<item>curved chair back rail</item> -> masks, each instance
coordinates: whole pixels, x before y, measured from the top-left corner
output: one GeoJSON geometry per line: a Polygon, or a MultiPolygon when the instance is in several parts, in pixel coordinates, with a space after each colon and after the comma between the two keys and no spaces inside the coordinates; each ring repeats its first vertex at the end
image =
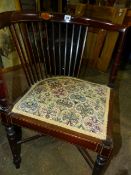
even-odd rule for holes
{"type": "MultiPolygon", "coordinates": [[[[124,26],[114,24],[93,19],[78,17],[73,17],[68,15],[60,14],[37,13],[33,13],[16,11],[14,12],[4,12],[0,14],[0,28],[9,27],[13,38],[22,64],[26,75],[27,80],[29,85],[33,84],[39,80],[51,75],[63,75],[78,76],[79,74],[83,57],[84,48],[86,40],[88,40],[88,32],[93,28],[103,30],[109,30],[113,32],[118,32],[123,35],[119,41],[119,43],[123,43],[126,27],[124,26]]],[[[123,45],[119,44],[119,48],[117,48],[117,51],[112,69],[109,80],[109,85],[113,85],[115,80],[119,63],[121,53],[123,45]]]]}
{"type": "MultiPolygon", "coordinates": [[[[71,19],[66,21],[64,18],[65,14],[51,13],[47,13],[45,12],[41,13],[21,11],[10,11],[6,12],[0,13],[0,28],[13,24],[18,22],[39,21],[43,21],[44,17],[41,17],[46,15],[41,15],[43,14],[48,14],[50,16],[47,20],[61,22],[65,22],[77,24],[90,26],[90,25],[94,27],[101,28],[101,24],[103,29],[110,30],[122,31],[127,27],[123,25],[123,26],[118,24],[114,24],[110,22],[106,21],[102,21],[97,19],[93,19],[85,17],[79,17],[71,16],[71,19]]],[[[45,18],[46,21],[46,17],[45,18]]]]}

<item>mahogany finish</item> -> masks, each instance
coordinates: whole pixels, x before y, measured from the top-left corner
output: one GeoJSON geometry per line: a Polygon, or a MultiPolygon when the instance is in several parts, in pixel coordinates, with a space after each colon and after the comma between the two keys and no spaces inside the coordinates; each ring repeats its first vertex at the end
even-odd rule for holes
{"type": "MultiPolygon", "coordinates": [[[[24,70],[29,87],[38,81],[50,76],[55,75],[79,76],[81,69],[84,47],[90,28],[98,28],[102,30],[108,30],[114,32],[118,32],[119,36],[117,44],[115,51],[115,57],[113,61],[113,65],[111,68],[108,85],[112,87],[115,81],[122,51],[126,32],[126,26],[116,25],[108,22],[104,22],[93,19],[76,17],[71,17],[71,19],[63,19],[65,18],[64,14],[49,14],[49,16],[38,13],[15,11],[17,12],[5,12],[0,14],[0,29],[7,27],[9,28],[13,38],[22,66],[24,70]]],[[[56,137],[74,144],[78,146],[78,150],[82,153],[86,161],[88,156],[85,150],[87,148],[94,151],[98,153],[98,154],[93,170],[93,175],[99,175],[103,166],[110,159],[113,147],[112,138],[111,134],[110,119],[108,125],[107,140],[102,140],[98,139],[71,131],[64,129],[60,127],[45,123],[41,121],[12,113],[11,110],[12,106],[8,102],[8,97],[4,80],[2,75],[0,72],[0,102],[1,122],[5,125],[10,146],[12,151],[14,163],[19,169],[21,160],[20,155],[21,131],[20,127],[25,127],[42,133],[56,137]]],[[[111,117],[112,113],[113,95],[113,91],[111,95],[109,116],[111,117]]],[[[93,163],[91,163],[92,168],[93,163]]]]}

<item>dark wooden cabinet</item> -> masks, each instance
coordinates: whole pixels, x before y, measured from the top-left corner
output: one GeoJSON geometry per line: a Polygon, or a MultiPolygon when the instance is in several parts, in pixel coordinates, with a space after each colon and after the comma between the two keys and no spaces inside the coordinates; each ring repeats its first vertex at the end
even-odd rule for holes
{"type": "Polygon", "coordinates": [[[29,1],[25,0],[19,0],[20,2],[21,8],[24,10],[36,10],[36,4],[37,0],[33,0],[29,1]]]}
{"type": "Polygon", "coordinates": [[[68,0],[54,0],[56,1],[52,0],[34,0],[30,1],[24,0],[20,0],[20,4],[22,9],[27,10],[32,10],[45,11],[60,12],[64,12],[66,11],[67,1],[68,0]]]}

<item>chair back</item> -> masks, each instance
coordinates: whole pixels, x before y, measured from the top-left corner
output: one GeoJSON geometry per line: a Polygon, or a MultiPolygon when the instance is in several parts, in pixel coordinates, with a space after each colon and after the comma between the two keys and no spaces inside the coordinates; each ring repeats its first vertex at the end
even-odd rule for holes
{"type": "Polygon", "coordinates": [[[58,75],[75,76],[79,76],[82,65],[83,61],[83,55],[85,43],[88,38],[88,32],[93,29],[109,30],[113,32],[118,32],[120,36],[119,38],[119,42],[117,42],[117,49],[118,51],[115,55],[113,67],[111,73],[109,80],[109,84],[113,83],[115,79],[123,45],[123,40],[124,42],[126,28],[123,26],[117,25],[110,23],[92,19],[81,17],[73,17],[68,15],[60,14],[36,13],[32,13],[19,11],[15,12],[5,12],[0,14],[0,28],[9,27],[10,31],[18,53],[23,68],[28,82],[30,86],[40,80],[46,77],[58,75]]]}

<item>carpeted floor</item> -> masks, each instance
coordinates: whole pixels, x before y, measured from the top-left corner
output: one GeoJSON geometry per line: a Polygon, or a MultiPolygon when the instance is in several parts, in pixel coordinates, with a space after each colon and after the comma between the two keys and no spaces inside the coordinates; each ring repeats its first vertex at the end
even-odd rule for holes
{"type": "MultiPolygon", "coordinates": [[[[4,128],[0,123],[0,175],[90,175],[91,171],[83,158],[78,151],[75,146],[57,139],[49,137],[41,138],[27,143],[22,145],[22,159],[21,168],[16,170],[12,162],[12,158],[8,143],[5,134],[4,128]]],[[[114,148],[113,158],[110,163],[105,172],[105,175],[131,175],[131,109],[130,111],[131,105],[131,66],[128,66],[125,71],[120,71],[117,84],[116,91],[116,98],[114,106],[114,114],[113,119],[114,123],[113,128],[114,144],[114,148]]],[[[26,88],[26,84],[23,84],[23,75],[17,71],[16,72],[5,74],[9,81],[9,87],[12,91],[11,98],[15,99],[20,94],[22,90],[26,88]],[[18,76],[14,79],[13,74],[18,76]]],[[[26,129],[24,129],[24,137],[29,136],[33,134],[33,132],[26,129]]],[[[95,154],[91,152],[91,155],[95,158],[95,154]]],[[[101,79],[99,75],[94,78],[101,79]]]]}

